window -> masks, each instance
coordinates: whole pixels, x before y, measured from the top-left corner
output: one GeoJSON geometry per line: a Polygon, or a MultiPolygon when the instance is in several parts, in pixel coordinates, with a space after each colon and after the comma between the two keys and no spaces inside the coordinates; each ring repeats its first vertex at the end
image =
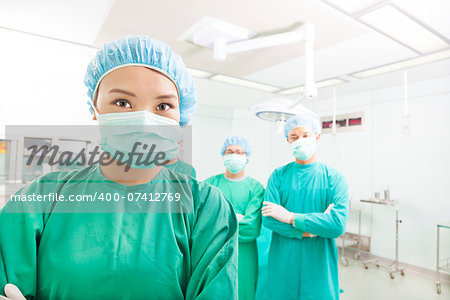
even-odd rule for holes
{"type": "MultiPolygon", "coordinates": [[[[355,131],[362,130],[363,128],[364,112],[357,112],[359,113],[341,114],[336,116],[336,132],[355,131]]],[[[322,133],[324,134],[331,133],[332,131],[333,120],[333,116],[321,117],[322,127],[322,133]]]]}

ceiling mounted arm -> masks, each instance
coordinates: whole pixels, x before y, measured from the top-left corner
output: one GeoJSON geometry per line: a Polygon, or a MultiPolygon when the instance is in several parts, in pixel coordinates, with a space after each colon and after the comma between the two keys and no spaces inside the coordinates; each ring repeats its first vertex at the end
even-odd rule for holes
{"type": "Polygon", "coordinates": [[[263,37],[251,39],[243,41],[229,43],[224,46],[224,51],[228,54],[236,53],[254,50],[276,46],[292,43],[301,42],[304,36],[304,29],[297,30],[263,37]]]}
{"type": "Polygon", "coordinates": [[[217,61],[224,61],[228,54],[238,53],[265,48],[303,41],[310,41],[314,42],[314,25],[308,24],[302,28],[286,32],[258,38],[253,38],[256,34],[245,28],[210,17],[204,17],[195,24],[181,37],[185,40],[190,41],[199,46],[211,48],[214,50],[214,59],[217,61]]]}
{"type": "Polygon", "coordinates": [[[305,101],[316,97],[318,92],[314,77],[314,51],[315,29],[313,24],[306,24],[303,28],[302,32],[303,32],[302,36],[305,46],[305,77],[304,90],[295,101],[288,99],[277,99],[251,107],[250,111],[260,118],[268,121],[277,122],[279,127],[291,117],[296,114],[298,105],[305,101]]]}
{"type": "Polygon", "coordinates": [[[305,88],[304,91],[289,108],[291,109],[303,102],[309,99],[315,98],[318,92],[317,87],[315,83],[314,76],[314,47],[315,33],[315,29],[313,24],[306,24],[304,27],[304,34],[303,39],[305,46],[305,85],[304,83],[305,88]]]}
{"type": "Polygon", "coordinates": [[[304,92],[294,101],[287,99],[284,101],[277,100],[269,103],[253,106],[250,110],[257,116],[264,120],[283,123],[295,113],[295,107],[306,100],[316,97],[318,93],[314,78],[314,51],[315,29],[314,24],[306,24],[300,29],[258,38],[253,38],[255,34],[244,28],[209,17],[204,17],[195,24],[184,34],[179,38],[201,46],[214,49],[214,59],[217,61],[224,61],[228,54],[237,53],[303,41],[305,45],[305,73],[304,92]]]}

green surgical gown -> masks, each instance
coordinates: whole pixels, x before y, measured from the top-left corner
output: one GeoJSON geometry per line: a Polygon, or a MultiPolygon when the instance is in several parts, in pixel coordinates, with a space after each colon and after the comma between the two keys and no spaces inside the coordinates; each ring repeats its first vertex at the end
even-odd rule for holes
{"type": "Polygon", "coordinates": [[[276,203],[295,213],[295,227],[289,224],[282,223],[271,217],[263,217],[263,225],[273,231],[269,256],[268,279],[264,295],[266,299],[283,299],[320,300],[339,299],[338,268],[338,254],[335,239],[344,233],[348,215],[348,205],[349,199],[347,182],[342,174],[321,162],[304,165],[293,162],[275,170],[269,179],[265,195],[265,201],[276,203]],[[318,236],[310,238],[302,238],[303,232],[308,232],[318,236]],[[331,203],[335,204],[329,215],[323,213],[331,203]]]}
{"type": "Polygon", "coordinates": [[[195,179],[196,175],[196,172],[192,165],[191,165],[180,160],[178,160],[174,163],[169,165],[165,165],[163,166],[175,172],[183,174],[194,177],[195,179]]]}
{"type": "Polygon", "coordinates": [[[130,186],[123,185],[105,178],[97,164],[75,171],[53,172],[42,176],[19,191],[16,195],[46,194],[56,192],[68,197],[72,195],[96,195],[97,202],[27,202],[10,201],[0,212],[0,295],[6,283],[15,284],[28,299],[237,299],[238,225],[232,205],[217,188],[163,168],[155,178],[147,183],[130,186]],[[183,204],[165,201],[156,202],[156,193],[162,193],[176,190],[182,197],[183,204]],[[100,192],[126,197],[116,202],[98,203],[100,192]],[[149,196],[151,192],[154,202],[128,201],[127,197],[149,196]]]}
{"type": "Polygon", "coordinates": [[[239,181],[232,181],[227,179],[224,174],[220,174],[209,178],[205,181],[218,187],[232,203],[236,212],[245,216],[239,223],[239,266],[238,277],[239,285],[238,287],[240,300],[255,299],[255,294],[258,275],[258,255],[256,239],[260,233],[261,225],[261,209],[264,196],[264,188],[262,184],[253,178],[249,177],[239,181]]]}
{"type": "Polygon", "coordinates": [[[255,300],[264,299],[265,297],[266,287],[267,283],[268,271],[268,262],[270,246],[271,243],[272,231],[263,225],[261,229],[261,234],[257,237],[258,257],[258,279],[257,288],[255,296],[255,300]]]}

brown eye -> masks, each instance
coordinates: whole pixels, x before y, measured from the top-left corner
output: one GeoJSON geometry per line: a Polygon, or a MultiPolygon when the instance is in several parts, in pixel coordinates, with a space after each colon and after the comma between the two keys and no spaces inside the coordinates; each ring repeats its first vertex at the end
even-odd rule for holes
{"type": "Polygon", "coordinates": [[[118,99],[113,102],[113,103],[120,107],[131,108],[131,105],[129,101],[124,99],[118,99]]]}
{"type": "Polygon", "coordinates": [[[171,108],[173,107],[170,104],[166,103],[162,103],[157,106],[157,110],[164,111],[166,111],[170,109],[171,108]]]}

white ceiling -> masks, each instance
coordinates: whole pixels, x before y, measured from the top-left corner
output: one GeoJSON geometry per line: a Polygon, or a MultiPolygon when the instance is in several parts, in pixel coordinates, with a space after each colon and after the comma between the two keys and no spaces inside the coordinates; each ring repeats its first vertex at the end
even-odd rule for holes
{"type": "Polygon", "coordinates": [[[347,80],[359,80],[345,75],[418,56],[419,54],[391,38],[359,22],[351,12],[357,13],[369,5],[391,2],[442,35],[450,39],[450,0],[394,0],[390,1],[370,0],[363,0],[356,2],[352,0],[245,0],[230,0],[226,1],[212,0],[75,0],[60,1],[56,0],[1,0],[0,5],[0,27],[22,31],[95,47],[100,47],[104,42],[130,34],[146,34],[164,41],[181,54],[188,67],[247,79],[283,88],[290,88],[303,84],[303,47],[301,43],[274,47],[237,54],[232,54],[223,62],[217,62],[213,60],[212,50],[202,48],[178,39],[181,34],[203,16],[210,16],[245,27],[261,36],[286,30],[297,24],[308,22],[316,24],[315,59],[315,69],[316,81],[339,76],[347,80]],[[339,10],[328,3],[348,4],[345,9],[339,10]]]}
{"type": "Polygon", "coordinates": [[[328,7],[316,0],[283,0],[279,1],[267,0],[234,0],[222,1],[200,0],[185,1],[179,0],[154,0],[150,1],[134,0],[116,0],[95,42],[95,46],[100,46],[105,42],[122,36],[126,34],[147,34],[167,43],[182,56],[186,64],[190,67],[237,77],[241,77],[297,57],[303,54],[303,43],[280,46],[230,55],[224,63],[214,61],[211,49],[203,48],[177,39],[203,16],[209,16],[244,27],[261,35],[276,31],[285,30],[291,26],[303,22],[310,22],[316,25],[316,50],[328,47],[335,43],[362,35],[369,31],[363,26],[328,7]],[[330,30],[330,23],[338,25],[330,30]]]}
{"type": "MultiPolygon", "coordinates": [[[[334,45],[315,52],[315,78],[318,81],[342,75],[348,74],[405,59],[417,56],[416,53],[400,45],[376,32],[370,32],[366,34],[334,45]]],[[[304,56],[296,58],[251,74],[244,78],[273,85],[286,88],[302,85],[304,81],[304,75],[305,63],[304,56]],[[284,74],[274,78],[273,74],[284,74]]]]}
{"type": "Polygon", "coordinates": [[[93,43],[110,10],[114,0],[71,0],[67,1],[61,0],[0,0],[0,27],[8,28],[53,38],[89,45],[93,43]]]}
{"type": "MultiPolygon", "coordinates": [[[[404,81],[404,73],[402,70],[363,79],[351,81],[335,87],[327,87],[320,90],[319,96],[311,101],[315,101],[325,99],[330,99],[333,94],[333,89],[335,88],[337,96],[340,96],[362,92],[370,90],[381,89],[394,86],[398,86],[403,87],[404,81]]],[[[447,59],[440,61],[418,66],[408,69],[407,75],[409,83],[420,82],[426,82],[426,80],[432,80],[436,78],[443,78],[450,77],[450,59],[447,59]]],[[[422,93],[415,92],[417,94],[430,94],[430,89],[424,89],[422,93]]],[[[399,93],[397,98],[399,99],[403,97],[403,93],[399,93]]]]}

